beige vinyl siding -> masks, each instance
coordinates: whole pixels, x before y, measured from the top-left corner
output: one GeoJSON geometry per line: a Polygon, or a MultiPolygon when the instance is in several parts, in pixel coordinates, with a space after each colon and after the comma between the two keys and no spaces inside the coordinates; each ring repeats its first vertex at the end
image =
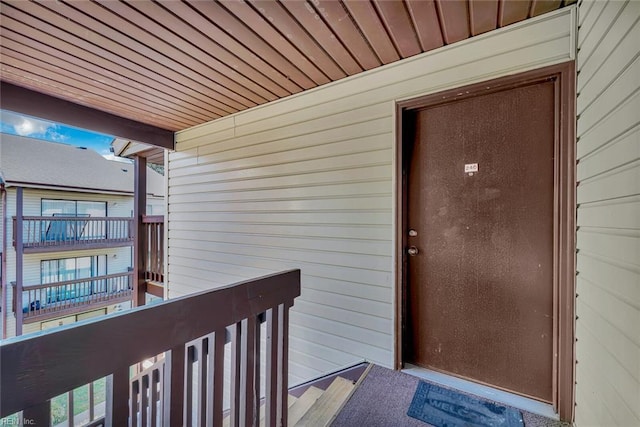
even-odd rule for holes
{"type": "Polygon", "coordinates": [[[294,384],[364,359],[389,367],[394,361],[394,239],[395,101],[573,59],[574,43],[574,7],[389,65],[335,83],[177,133],[177,151],[168,155],[168,263],[169,297],[174,297],[285,269],[300,268],[302,272],[302,294],[292,310],[290,333],[290,382],[294,384]]]}
{"type": "Polygon", "coordinates": [[[640,5],[638,1],[598,1],[581,1],[579,8],[580,26],[578,41],[577,111],[579,116],[577,126],[578,187],[577,276],[577,350],[576,421],[577,426],[640,426],[640,292],[640,5]]]}

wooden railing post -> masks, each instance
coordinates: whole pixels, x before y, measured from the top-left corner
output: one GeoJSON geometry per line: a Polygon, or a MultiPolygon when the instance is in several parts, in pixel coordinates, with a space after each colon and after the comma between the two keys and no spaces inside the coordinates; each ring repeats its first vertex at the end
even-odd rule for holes
{"type": "Polygon", "coordinates": [[[134,289],[133,306],[139,306],[145,305],[146,283],[144,279],[144,258],[147,250],[146,241],[144,230],[143,218],[146,212],[147,170],[147,162],[145,157],[136,156],[134,166],[135,173],[134,190],[134,216],[133,221],[134,233],[134,254],[133,258],[134,280],[134,289]]]}
{"type": "Polygon", "coordinates": [[[16,225],[14,237],[16,256],[15,264],[16,268],[15,276],[16,282],[16,286],[14,289],[16,293],[16,306],[15,310],[16,318],[16,336],[22,335],[23,321],[23,297],[22,293],[23,285],[23,255],[24,251],[23,238],[23,187],[16,187],[16,225]]]}

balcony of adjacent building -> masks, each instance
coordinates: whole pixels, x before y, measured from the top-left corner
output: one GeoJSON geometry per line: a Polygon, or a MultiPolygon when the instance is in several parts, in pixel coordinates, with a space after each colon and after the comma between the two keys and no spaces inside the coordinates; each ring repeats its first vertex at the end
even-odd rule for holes
{"type": "Polygon", "coordinates": [[[109,248],[127,246],[131,246],[134,240],[133,235],[133,217],[92,217],[88,214],[69,215],[65,214],[54,214],[50,216],[31,216],[13,217],[13,246],[18,250],[20,245],[24,254],[31,253],[56,252],[66,250],[76,250],[109,248]],[[22,229],[22,233],[17,232],[22,229]]]}
{"type": "MultiPolygon", "coordinates": [[[[106,274],[106,260],[102,260],[102,256],[87,256],[46,261],[42,261],[40,268],[42,274],[39,283],[30,283],[25,280],[11,282],[12,308],[20,330],[23,325],[57,319],[109,307],[126,302],[133,302],[132,306],[145,304],[140,298],[148,294],[160,299],[164,299],[164,216],[142,216],[138,242],[134,247],[139,256],[137,262],[123,272],[106,274]],[[71,261],[75,264],[70,267],[66,265],[71,261]],[[134,298],[137,294],[139,301],[135,303],[134,298]]],[[[133,218],[54,217],[23,217],[23,243],[24,253],[53,251],[57,252],[72,248],[79,249],[109,248],[113,245],[133,245],[133,218]]]]}

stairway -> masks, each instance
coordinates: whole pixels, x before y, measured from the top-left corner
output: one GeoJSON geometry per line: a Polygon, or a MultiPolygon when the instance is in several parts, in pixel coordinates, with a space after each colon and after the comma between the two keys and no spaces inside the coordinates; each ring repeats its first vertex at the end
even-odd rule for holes
{"type": "MultiPolygon", "coordinates": [[[[294,427],[321,427],[328,426],[348,399],[356,385],[350,380],[337,376],[325,391],[314,386],[309,386],[305,392],[297,398],[289,394],[288,402],[289,410],[288,414],[289,426],[294,427]]],[[[265,426],[264,404],[260,408],[260,427],[265,426]]],[[[223,426],[228,427],[230,423],[229,415],[223,419],[223,426]]]]}
{"type": "Polygon", "coordinates": [[[312,386],[291,406],[289,413],[289,426],[302,427],[302,426],[313,427],[321,427],[328,426],[335,416],[346,402],[350,396],[355,386],[353,382],[338,376],[333,381],[327,389],[323,391],[312,386]],[[306,397],[308,393],[310,397],[306,397]]]}

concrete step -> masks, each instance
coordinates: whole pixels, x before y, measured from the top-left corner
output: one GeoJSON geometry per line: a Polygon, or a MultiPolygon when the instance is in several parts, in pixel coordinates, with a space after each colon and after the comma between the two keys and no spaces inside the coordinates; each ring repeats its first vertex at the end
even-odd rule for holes
{"type": "Polygon", "coordinates": [[[331,384],[308,410],[301,419],[294,424],[290,422],[289,425],[293,425],[297,427],[324,427],[328,425],[346,401],[354,388],[354,384],[349,380],[337,376],[331,384]]]}

